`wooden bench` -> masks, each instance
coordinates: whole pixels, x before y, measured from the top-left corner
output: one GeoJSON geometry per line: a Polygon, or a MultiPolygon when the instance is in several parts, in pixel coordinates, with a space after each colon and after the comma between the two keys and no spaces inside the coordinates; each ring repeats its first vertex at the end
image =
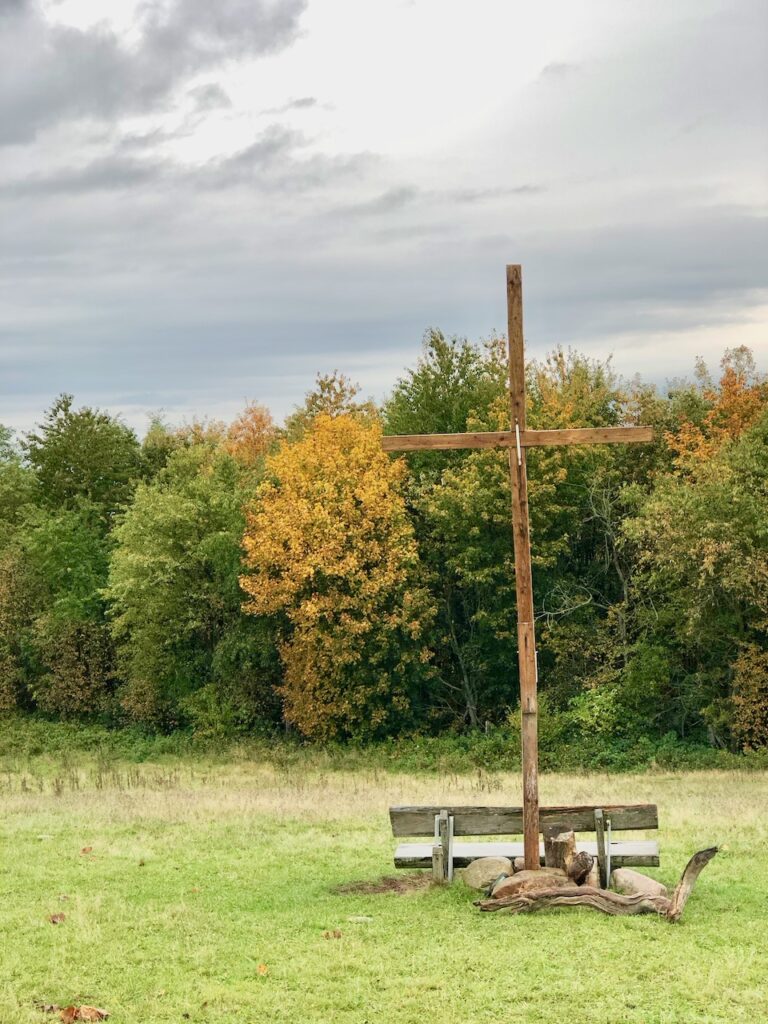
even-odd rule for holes
{"type": "MultiPolygon", "coordinates": [[[[394,837],[432,837],[430,842],[398,844],[394,858],[395,868],[431,868],[435,879],[442,882],[452,880],[454,868],[466,866],[474,860],[489,856],[502,856],[512,859],[523,856],[523,843],[506,840],[502,842],[454,842],[457,836],[515,836],[523,833],[523,808],[466,806],[426,807],[397,806],[389,809],[394,837]]],[[[587,852],[597,858],[602,886],[606,887],[612,868],[626,866],[659,866],[659,844],[653,840],[616,841],[613,833],[629,830],[654,830],[658,828],[658,814],[656,804],[540,807],[540,826],[543,831],[573,830],[577,835],[577,850],[587,852]],[[595,840],[580,840],[578,833],[595,833],[595,840]]],[[[544,846],[542,842],[540,857],[544,863],[544,846]]]]}

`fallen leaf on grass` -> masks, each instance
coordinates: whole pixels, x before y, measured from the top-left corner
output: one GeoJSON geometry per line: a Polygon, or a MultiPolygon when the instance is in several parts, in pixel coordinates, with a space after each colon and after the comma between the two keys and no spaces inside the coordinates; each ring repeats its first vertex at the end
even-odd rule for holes
{"type": "Polygon", "coordinates": [[[257,967],[257,974],[264,976],[268,974],[269,970],[268,966],[264,963],[260,963],[257,967]]]}
{"type": "Polygon", "coordinates": [[[342,939],[342,931],[338,929],[333,930],[328,930],[323,933],[323,937],[326,939],[342,939]]]}
{"type": "Polygon", "coordinates": [[[76,1021],[80,1021],[95,1022],[104,1020],[109,1017],[108,1011],[97,1007],[86,1005],[77,1006],[71,1005],[60,1010],[60,1018],[64,1024],[72,1024],[76,1021]]]}
{"type": "Polygon", "coordinates": [[[49,915],[48,919],[51,924],[56,925],[64,922],[67,916],[63,913],[55,913],[50,915],[49,915]]]}

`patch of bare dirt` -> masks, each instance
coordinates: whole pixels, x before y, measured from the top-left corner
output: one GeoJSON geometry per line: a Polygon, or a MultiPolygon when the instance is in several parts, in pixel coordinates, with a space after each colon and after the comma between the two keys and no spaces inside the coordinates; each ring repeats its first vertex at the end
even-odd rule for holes
{"type": "Polygon", "coordinates": [[[419,873],[417,874],[406,874],[395,876],[384,876],[374,881],[361,881],[344,883],[334,888],[334,892],[340,894],[366,894],[395,893],[404,894],[427,889],[432,883],[431,876],[427,873],[419,873]]]}

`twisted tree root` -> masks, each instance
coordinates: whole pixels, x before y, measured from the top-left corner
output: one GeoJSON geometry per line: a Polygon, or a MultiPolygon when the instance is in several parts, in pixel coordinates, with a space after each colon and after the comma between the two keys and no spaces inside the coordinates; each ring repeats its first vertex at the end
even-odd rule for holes
{"type": "Polygon", "coordinates": [[[673,923],[679,921],[686,903],[702,870],[718,851],[718,846],[698,851],[689,861],[671,898],[640,893],[629,895],[623,895],[588,885],[541,888],[533,889],[495,900],[489,899],[477,901],[481,911],[507,913],[512,914],[537,911],[553,907],[567,907],[584,906],[609,915],[658,914],[673,923]]]}

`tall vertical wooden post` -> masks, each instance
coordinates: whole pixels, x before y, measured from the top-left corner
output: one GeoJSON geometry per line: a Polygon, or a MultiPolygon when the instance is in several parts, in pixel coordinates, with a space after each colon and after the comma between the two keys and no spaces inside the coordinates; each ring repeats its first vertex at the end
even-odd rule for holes
{"type": "Polygon", "coordinates": [[[508,335],[511,426],[517,437],[517,444],[509,449],[509,464],[511,480],[515,573],[517,606],[522,745],[524,849],[525,869],[534,870],[540,867],[539,842],[537,676],[527,483],[526,452],[519,440],[526,428],[526,408],[521,265],[507,265],[508,335]]]}
{"type": "Polygon", "coordinates": [[[537,674],[526,464],[526,447],[541,445],[575,445],[599,443],[643,443],[653,440],[653,429],[643,426],[527,430],[521,265],[507,265],[507,283],[510,409],[512,430],[506,431],[385,436],[381,439],[383,449],[391,452],[493,448],[504,447],[508,448],[512,495],[512,508],[518,630],[520,694],[522,718],[523,811],[525,868],[533,871],[540,866],[539,849],[537,674]]]}

